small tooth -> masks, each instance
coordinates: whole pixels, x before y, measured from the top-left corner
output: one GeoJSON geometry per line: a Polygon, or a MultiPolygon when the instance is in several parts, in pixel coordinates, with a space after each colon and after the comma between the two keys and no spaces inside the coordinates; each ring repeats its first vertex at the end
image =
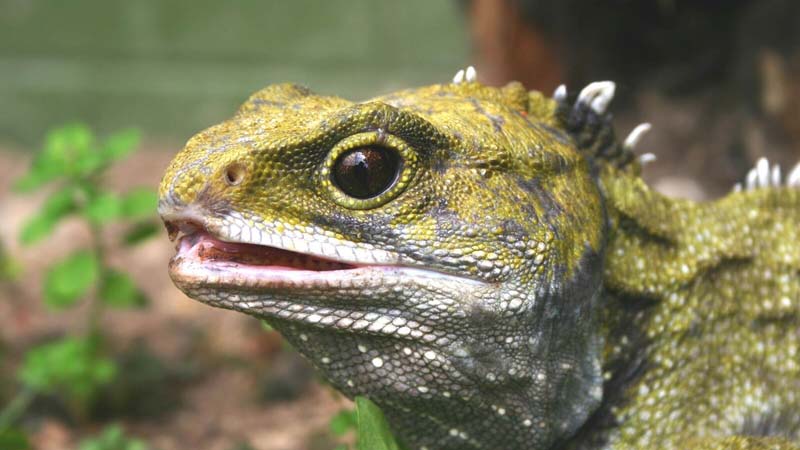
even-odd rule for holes
{"type": "Polygon", "coordinates": [[[746,178],[746,189],[748,190],[752,190],[756,188],[757,186],[757,181],[758,175],[756,169],[754,168],[749,171],[746,178]]]}
{"type": "Polygon", "coordinates": [[[780,166],[777,164],[772,167],[771,174],[771,185],[774,187],[780,187],[782,183],[781,172],[780,166]]]}
{"type": "Polygon", "coordinates": [[[586,86],[580,93],[578,99],[578,103],[587,103],[593,110],[599,114],[603,114],[611,100],[613,99],[615,91],[615,83],[611,81],[602,81],[598,82],[593,82],[586,86]]]}
{"type": "Polygon", "coordinates": [[[468,82],[473,82],[477,81],[477,73],[474,67],[469,65],[466,69],[465,74],[465,80],[468,82]]]}
{"type": "Polygon", "coordinates": [[[623,145],[624,148],[632,150],[635,148],[645,133],[651,130],[652,126],[650,123],[641,123],[634,128],[625,139],[623,145]]]}
{"type": "Polygon", "coordinates": [[[764,188],[769,186],[769,161],[765,158],[760,158],[757,163],[756,167],[757,177],[757,183],[758,187],[764,188]]]}
{"type": "Polygon", "coordinates": [[[794,187],[795,186],[800,186],[800,163],[798,163],[790,172],[787,177],[786,185],[794,187]]]}
{"type": "Polygon", "coordinates": [[[462,69],[457,72],[453,78],[453,83],[458,84],[462,83],[464,81],[465,71],[462,69]]]}
{"type": "Polygon", "coordinates": [[[640,164],[643,166],[652,162],[656,161],[657,158],[655,154],[651,153],[644,153],[646,154],[642,154],[639,158],[640,164]]]}
{"type": "Polygon", "coordinates": [[[563,102],[566,101],[567,95],[567,89],[565,85],[561,83],[555,90],[553,96],[554,99],[559,102],[563,102]]]}

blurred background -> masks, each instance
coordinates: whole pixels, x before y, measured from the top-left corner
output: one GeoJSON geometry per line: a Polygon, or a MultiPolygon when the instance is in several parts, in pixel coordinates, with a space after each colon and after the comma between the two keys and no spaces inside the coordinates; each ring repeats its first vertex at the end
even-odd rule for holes
{"type": "Polygon", "coordinates": [[[800,2],[785,0],[407,0],[403,2],[359,0],[297,0],[289,2],[186,0],[0,0],[0,448],[82,449],[329,449],[352,442],[350,403],[315,377],[309,366],[257,320],[194,303],[172,286],[165,267],[173,249],[155,218],[153,192],[169,159],[193,133],[227,118],[249,94],[271,83],[290,81],[305,84],[320,93],[361,100],[402,88],[448,81],[458,69],[473,63],[484,84],[501,85],[513,80],[548,93],[564,82],[572,95],[591,80],[616,80],[618,94],[612,106],[621,138],[641,121],[654,124],[638,148],[659,158],[644,171],[649,182],[664,193],[701,200],[722,196],[763,155],[787,169],[800,160],[800,2]]]}

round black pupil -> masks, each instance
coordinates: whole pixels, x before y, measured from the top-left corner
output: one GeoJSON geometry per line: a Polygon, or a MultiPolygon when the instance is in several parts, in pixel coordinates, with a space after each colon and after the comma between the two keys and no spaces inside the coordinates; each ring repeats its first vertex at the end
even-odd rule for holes
{"type": "Polygon", "coordinates": [[[395,150],[379,147],[365,147],[350,150],[340,156],[335,163],[333,173],[335,182],[344,193],[352,197],[360,199],[366,199],[374,197],[386,191],[396,180],[399,169],[399,158],[395,150]]]}

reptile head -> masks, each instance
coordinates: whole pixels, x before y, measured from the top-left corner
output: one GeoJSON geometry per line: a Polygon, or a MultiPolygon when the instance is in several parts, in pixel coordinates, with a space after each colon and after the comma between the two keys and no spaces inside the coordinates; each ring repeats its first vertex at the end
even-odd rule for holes
{"type": "Polygon", "coordinates": [[[415,445],[433,448],[516,448],[523,445],[545,445],[574,430],[597,404],[600,395],[599,352],[593,305],[598,289],[605,224],[602,203],[588,164],[553,116],[557,104],[514,83],[500,90],[470,82],[413,89],[360,103],[316,95],[296,85],[274,85],[253,95],[231,119],[193,136],[171,164],[161,184],[159,210],[173,238],[179,237],[178,252],[170,264],[170,273],[177,286],[194,299],[267,319],[338,388],[350,396],[365,394],[381,405],[401,438],[415,445]]]}

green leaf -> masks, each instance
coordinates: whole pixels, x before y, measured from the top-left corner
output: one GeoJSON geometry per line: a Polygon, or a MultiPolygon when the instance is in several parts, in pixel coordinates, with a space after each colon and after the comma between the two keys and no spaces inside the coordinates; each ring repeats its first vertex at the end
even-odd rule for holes
{"type": "Polygon", "coordinates": [[[152,190],[144,188],[140,188],[131,191],[123,196],[122,213],[126,218],[141,218],[155,215],[157,211],[158,199],[157,194],[152,190]]]}
{"type": "Polygon", "coordinates": [[[7,450],[28,450],[32,448],[26,435],[21,431],[14,429],[5,429],[0,431],[0,449],[7,450]]]}
{"type": "Polygon", "coordinates": [[[385,419],[383,414],[377,406],[367,398],[358,396],[355,400],[358,425],[358,441],[357,448],[360,450],[399,450],[400,448],[394,438],[385,419]]]}
{"type": "Polygon", "coordinates": [[[341,436],[352,430],[357,429],[358,422],[357,415],[355,410],[341,410],[330,420],[329,427],[332,433],[337,436],[341,436]]]}
{"type": "Polygon", "coordinates": [[[24,244],[29,245],[49,235],[55,226],[60,220],[74,211],[76,207],[72,190],[67,187],[54,193],[47,199],[40,209],[38,213],[29,219],[23,226],[20,235],[20,241],[24,244]]]}
{"type": "Polygon", "coordinates": [[[108,161],[120,160],[130,154],[138,146],[140,139],[140,132],[135,129],[128,129],[116,133],[110,136],[106,139],[102,148],[101,152],[108,161]]]}
{"type": "Polygon", "coordinates": [[[99,436],[82,440],[79,444],[78,450],[146,450],[148,447],[144,441],[127,437],[121,427],[117,424],[106,427],[99,436]]]}
{"type": "Polygon", "coordinates": [[[43,294],[45,303],[50,307],[56,309],[61,309],[71,306],[80,298],[84,296],[97,279],[99,270],[99,263],[93,254],[87,251],[80,251],[71,255],[66,259],[52,266],[45,274],[43,294]]]}
{"type": "Polygon", "coordinates": [[[70,399],[80,401],[85,401],[93,395],[99,387],[112,381],[116,373],[116,367],[112,360],[104,358],[100,355],[95,341],[85,337],[78,338],[72,337],[35,347],[27,352],[17,374],[21,382],[29,388],[37,392],[58,392],[70,399]]]}
{"type": "Polygon", "coordinates": [[[127,274],[113,270],[107,270],[102,278],[99,291],[99,297],[107,305],[117,308],[131,308],[144,306],[147,302],[145,295],[135,284],[127,274]]]}
{"type": "Polygon", "coordinates": [[[48,165],[40,163],[35,159],[29,172],[19,179],[15,181],[13,189],[18,192],[31,192],[50,181],[58,177],[61,173],[60,167],[56,165],[48,165]]]}
{"type": "Polygon", "coordinates": [[[41,153],[36,167],[50,173],[52,166],[61,166],[60,175],[71,175],[75,173],[79,161],[91,153],[94,140],[94,136],[90,129],[84,124],[76,123],[67,125],[50,131],[46,136],[44,148],[41,153]]]}
{"type": "Polygon", "coordinates": [[[124,236],[122,241],[124,245],[128,245],[129,246],[137,244],[156,235],[159,230],[159,226],[154,222],[147,221],[149,222],[141,222],[134,225],[124,236]]]}
{"type": "Polygon", "coordinates": [[[96,196],[90,199],[86,206],[85,213],[88,219],[93,222],[99,224],[111,221],[120,217],[123,209],[123,202],[115,193],[107,192],[96,196]]]}
{"type": "Polygon", "coordinates": [[[30,169],[26,175],[15,183],[15,189],[22,192],[28,192],[58,178],[69,176],[75,173],[77,162],[91,154],[94,137],[87,126],[80,124],[71,124],[50,131],[46,136],[44,146],[34,159],[30,169]]]}

